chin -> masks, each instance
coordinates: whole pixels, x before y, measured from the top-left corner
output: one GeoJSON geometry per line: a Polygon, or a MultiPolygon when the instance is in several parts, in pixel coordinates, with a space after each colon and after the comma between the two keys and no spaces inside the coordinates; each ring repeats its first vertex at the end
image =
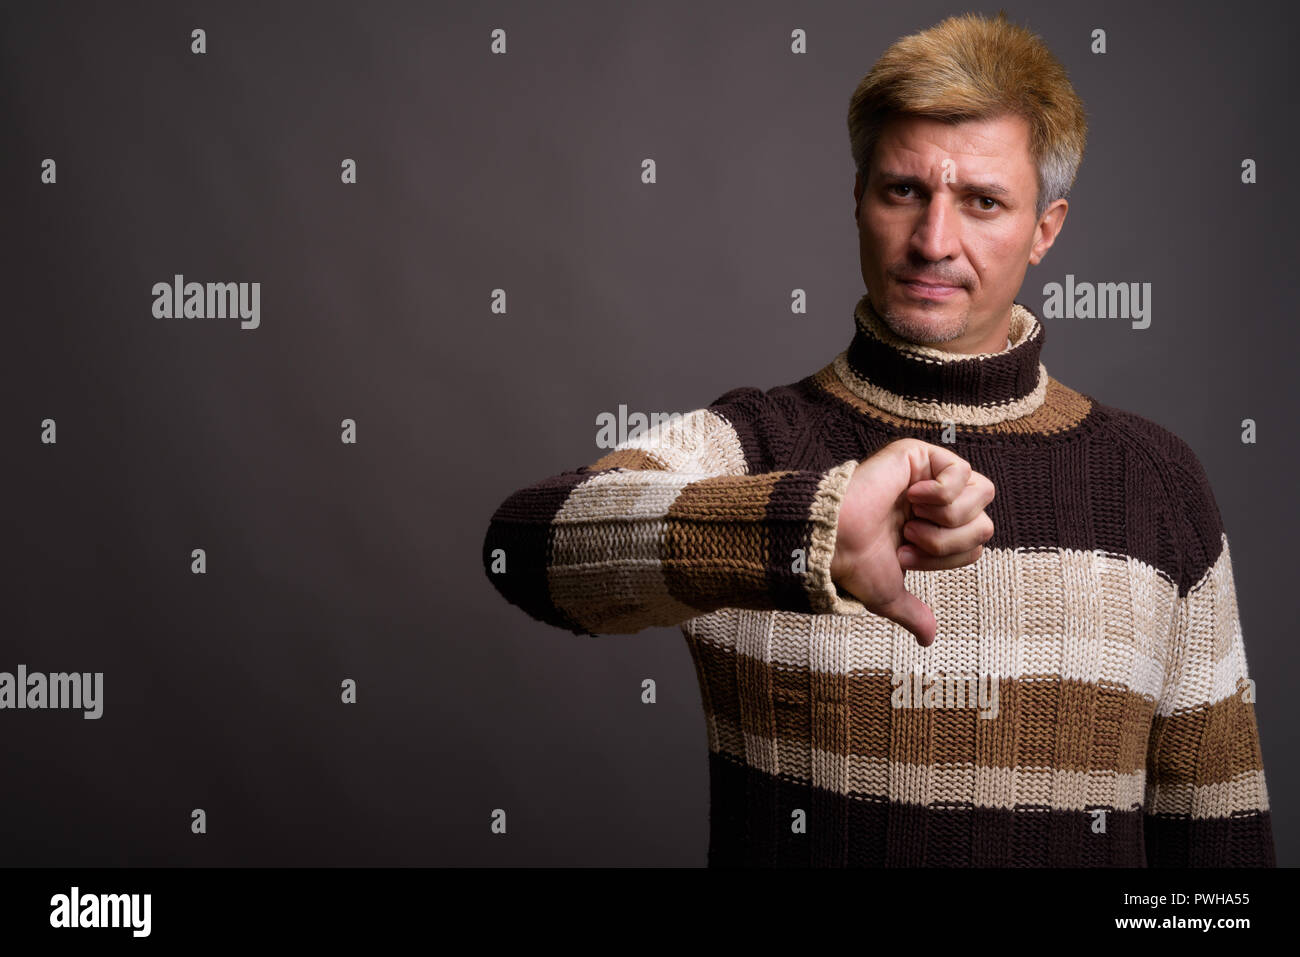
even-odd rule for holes
{"type": "Polygon", "coordinates": [[[889,304],[889,311],[883,317],[887,326],[898,336],[915,343],[927,345],[940,344],[959,337],[964,332],[964,324],[953,302],[921,302],[901,297],[889,304]]]}

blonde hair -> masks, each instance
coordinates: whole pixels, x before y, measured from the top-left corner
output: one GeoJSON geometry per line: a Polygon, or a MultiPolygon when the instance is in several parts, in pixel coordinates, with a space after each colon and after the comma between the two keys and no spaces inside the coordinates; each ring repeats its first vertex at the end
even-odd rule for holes
{"type": "Polygon", "coordinates": [[[1066,71],[1035,33],[1007,21],[1004,10],[993,20],[972,13],[950,17],[928,30],[901,38],[889,47],[859,84],[850,99],[848,125],[853,160],[865,187],[873,150],[884,124],[895,115],[921,116],[954,123],[1013,114],[1027,118],[1030,128],[1030,151],[1037,170],[1036,218],[1040,218],[1049,204],[1068,195],[1082,159],[1088,126],[1083,105],[1070,83],[1066,71]]]}

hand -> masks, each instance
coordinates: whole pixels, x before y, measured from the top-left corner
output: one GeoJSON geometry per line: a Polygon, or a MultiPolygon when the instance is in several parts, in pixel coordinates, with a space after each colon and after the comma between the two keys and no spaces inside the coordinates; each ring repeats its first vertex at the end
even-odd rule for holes
{"type": "Polygon", "coordinates": [[[995,529],[984,508],[995,496],[994,484],[949,449],[917,439],[899,439],[859,463],[848,484],[839,512],[836,544],[830,567],[832,580],[870,610],[907,628],[924,648],[933,642],[937,627],[932,609],[904,589],[904,569],[935,570],[957,567],[975,562],[995,529]]]}

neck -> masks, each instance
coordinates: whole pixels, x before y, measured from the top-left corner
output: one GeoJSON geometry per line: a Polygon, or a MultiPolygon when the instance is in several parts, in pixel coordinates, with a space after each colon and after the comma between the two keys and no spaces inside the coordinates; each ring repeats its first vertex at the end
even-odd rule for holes
{"type": "Polygon", "coordinates": [[[835,369],[845,386],[860,398],[892,414],[918,420],[982,426],[1024,416],[1041,407],[1049,378],[1039,359],[1045,331],[1035,315],[1021,303],[1013,303],[1009,323],[1009,346],[1002,351],[971,354],[950,352],[906,341],[889,330],[865,294],[855,308],[855,333],[848,349],[835,360],[835,369]]]}

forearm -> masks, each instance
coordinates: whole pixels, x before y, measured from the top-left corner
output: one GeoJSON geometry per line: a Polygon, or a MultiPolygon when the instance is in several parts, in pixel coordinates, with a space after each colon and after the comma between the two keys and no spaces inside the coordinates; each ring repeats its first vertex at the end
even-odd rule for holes
{"type": "MultiPolygon", "coordinates": [[[[1256,687],[1249,675],[1228,538],[1219,530],[1218,548],[1196,564],[1209,563],[1176,606],[1164,693],[1157,707],[1148,744],[1148,787],[1143,812],[1149,866],[1200,867],[1275,866],[1275,853],[1259,730],[1254,704],[1256,687]]],[[[1213,543],[1210,530],[1201,539],[1213,543]]]]}
{"type": "Polygon", "coordinates": [[[1151,743],[1155,772],[1148,788],[1144,817],[1144,831],[1149,867],[1271,867],[1276,865],[1268,795],[1253,704],[1243,699],[1244,692],[1200,708],[1183,710],[1154,720],[1151,743]]]}
{"type": "Polygon", "coordinates": [[[631,633],[653,626],[671,626],[722,607],[856,613],[861,607],[838,596],[829,574],[840,502],[857,461],[847,461],[824,471],[802,470],[733,475],[631,468],[584,468],[562,473],[511,494],[492,517],[483,547],[485,570],[502,595],[535,618],[580,634],[631,633]]]}

